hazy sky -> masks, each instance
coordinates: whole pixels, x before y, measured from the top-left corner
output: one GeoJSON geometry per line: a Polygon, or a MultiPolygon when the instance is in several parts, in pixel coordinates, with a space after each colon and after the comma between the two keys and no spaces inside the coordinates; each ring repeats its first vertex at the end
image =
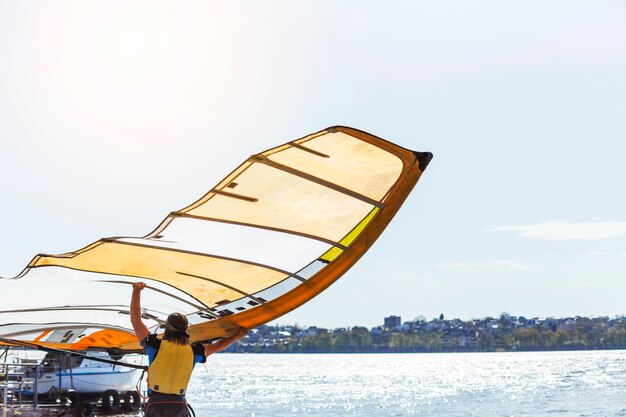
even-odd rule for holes
{"type": "Polygon", "coordinates": [[[384,316],[396,314],[406,321],[419,315],[470,318],[505,313],[528,316],[611,315],[626,314],[626,3],[620,0],[504,1],[366,1],[44,2],[0,1],[0,276],[17,275],[36,253],[65,253],[106,236],[147,234],[169,213],[196,200],[250,155],[335,124],[356,127],[415,150],[434,152],[435,158],[396,218],[360,262],[325,293],[277,322],[331,327],[381,324],[384,316]]]}

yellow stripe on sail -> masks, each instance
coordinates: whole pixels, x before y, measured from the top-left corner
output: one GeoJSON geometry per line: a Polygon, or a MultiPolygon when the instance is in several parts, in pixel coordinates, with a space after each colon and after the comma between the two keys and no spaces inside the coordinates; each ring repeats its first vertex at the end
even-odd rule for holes
{"type": "MultiPolygon", "coordinates": [[[[342,239],[339,243],[345,247],[349,247],[373,219],[377,215],[380,210],[378,207],[374,207],[366,217],[354,228],[342,239]]],[[[340,255],[345,251],[337,247],[333,247],[321,256],[320,259],[327,262],[332,262],[340,255]]]]}

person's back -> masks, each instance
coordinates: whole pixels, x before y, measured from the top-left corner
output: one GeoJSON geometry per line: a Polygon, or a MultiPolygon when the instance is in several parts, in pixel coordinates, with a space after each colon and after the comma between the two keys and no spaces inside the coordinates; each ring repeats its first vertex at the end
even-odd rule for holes
{"type": "Polygon", "coordinates": [[[206,362],[206,357],[225,348],[246,334],[244,329],[235,335],[212,344],[189,343],[189,336],[186,332],[189,320],[181,313],[171,313],[164,324],[165,329],[162,339],[155,334],[151,334],[141,319],[141,311],[140,292],[147,286],[142,282],[135,282],[133,288],[130,310],[133,328],[141,346],[145,348],[149,358],[148,379],[148,400],[145,413],[145,417],[187,417],[189,413],[185,397],[189,381],[195,364],[206,362]]]}
{"type": "Polygon", "coordinates": [[[149,383],[149,387],[152,391],[167,394],[185,395],[187,387],[193,367],[196,362],[192,348],[188,345],[180,345],[176,343],[164,340],[160,341],[155,337],[151,341],[149,336],[146,345],[156,345],[158,354],[150,364],[149,371],[150,378],[149,383]]]}

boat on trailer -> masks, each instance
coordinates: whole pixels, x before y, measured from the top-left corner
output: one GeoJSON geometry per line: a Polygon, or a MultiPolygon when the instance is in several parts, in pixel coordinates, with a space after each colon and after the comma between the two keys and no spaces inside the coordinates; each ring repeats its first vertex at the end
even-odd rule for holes
{"type": "MultiPolygon", "coordinates": [[[[32,380],[36,379],[39,394],[44,394],[54,390],[66,390],[71,389],[80,394],[87,394],[101,392],[106,389],[113,388],[121,392],[135,389],[141,375],[141,370],[108,363],[99,362],[89,357],[111,359],[108,354],[101,352],[89,352],[88,357],[76,356],[63,356],[56,353],[49,353],[41,360],[41,366],[31,370],[26,376],[32,380]]],[[[139,364],[140,358],[129,358],[133,355],[126,355],[125,360],[135,359],[135,364],[139,364]]]]}
{"type": "MultiPolygon", "coordinates": [[[[69,356],[56,353],[47,353],[39,362],[27,368],[24,374],[24,380],[32,389],[22,391],[22,395],[37,395],[38,402],[55,401],[59,398],[68,398],[73,404],[81,406],[82,415],[89,415],[95,406],[100,407],[108,412],[115,412],[119,410],[130,411],[137,411],[141,405],[141,396],[136,388],[140,382],[142,375],[141,369],[126,367],[121,365],[101,362],[96,359],[112,359],[106,352],[85,352],[88,356],[69,356]]],[[[130,354],[124,356],[124,362],[141,365],[145,357],[141,355],[135,355],[130,354]]]]}

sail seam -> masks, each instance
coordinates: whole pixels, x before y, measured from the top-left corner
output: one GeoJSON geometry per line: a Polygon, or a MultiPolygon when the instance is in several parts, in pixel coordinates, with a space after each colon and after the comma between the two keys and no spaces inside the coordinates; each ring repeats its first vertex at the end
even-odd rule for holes
{"type": "Polygon", "coordinates": [[[218,195],[222,195],[223,196],[241,200],[249,202],[258,202],[258,199],[253,197],[246,196],[228,192],[216,189],[213,189],[212,192],[218,195]]]}
{"type": "Polygon", "coordinates": [[[306,152],[325,158],[329,158],[329,155],[319,152],[313,149],[309,148],[297,143],[292,143],[293,147],[306,152]]]}
{"type": "Polygon", "coordinates": [[[194,274],[191,274],[179,271],[176,271],[176,273],[182,275],[196,278],[208,281],[224,287],[236,292],[242,295],[250,298],[259,304],[263,304],[263,301],[237,288],[216,280],[206,277],[194,274]]]}
{"type": "Polygon", "coordinates": [[[200,252],[185,250],[181,249],[164,247],[134,242],[130,242],[113,239],[102,240],[109,243],[135,246],[149,248],[156,250],[170,251],[218,259],[235,262],[238,262],[271,270],[277,272],[288,275],[295,275],[288,271],[268,265],[241,259],[228,257],[200,252]]]}
{"type": "Polygon", "coordinates": [[[264,164],[271,167],[305,179],[334,190],[382,209],[384,208],[384,204],[378,201],[346,188],[334,183],[322,179],[290,167],[270,160],[270,159],[263,155],[259,155],[251,156],[250,161],[264,164]]]}

